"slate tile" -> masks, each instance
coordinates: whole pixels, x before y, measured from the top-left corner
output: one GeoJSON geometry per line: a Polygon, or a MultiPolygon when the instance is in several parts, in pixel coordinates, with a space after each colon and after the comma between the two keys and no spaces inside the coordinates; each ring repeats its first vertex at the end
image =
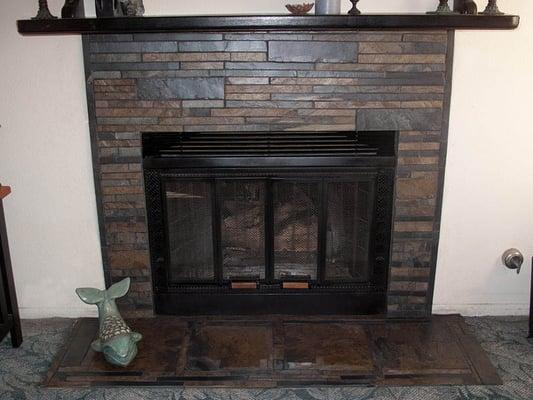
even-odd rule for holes
{"type": "Polygon", "coordinates": [[[113,53],[111,54],[90,54],[90,62],[95,63],[109,63],[122,62],[120,63],[129,62],[141,62],[141,54],[137,53],[113,53]]]}
{"type": "Polygon", "coordinates": [[[89,36],[91,41],[98,42],[122,42],[133,41],[133,35],[131,34],[95,34],[89,36]]]}
{"type": "Polygon", "coordinates": [[[92,53],[128,53],[151,52],[155,53],[160,52],[168,53],[169,52],[177,52],[178,47],[176,42],[94,42],[90,44],[89,51],[92,53]]]}
{"type": "Polygon", "coordinates": [[[357,128],[360,130],[437,130],[441,128],[441,123],[442,111],[438,109],[399,109],[395,110],[377,109],[360,109],[357,113],[357,128]]]}
{"type": "Polygon", "coordinates": [[[190,77],[205,77],[209,76],[209,70],[149,70],[147,71],[126,71],[122,72],[122,76],[126,78],[167,78],[190,77]]]}
{"type": "Polygon", "coordinates": [[[145,62],[125,63],[118,63],[95,63],[91,65],[91,69],[98,71],[104,71],[108,70],[117,71],[152,71],[171,70],[175,70],[179,69],[180,65],[178,62],[159,62],[149,63],[145,62]]]}
{"type": "Polygon", "coordinates": [[[190,108],[220,108],[224,107],[224,101],[222,100],[184,100],[182,104],[183,109],[190,108]]]}
{"type": "Polygon", "coordinates": [[[282,63],[270,62],[226,62],[226,69],[258,70],[291,70],[295,71],[302,70],[310,70],[314,69],[314,63],[296,63],[286,62],[282,63]]]}
{"type": "Polygon", "coordinates": [[[216,51],[239,52],[266,52],[267,49],[266,42],[262,41],[208,41],[204,42],[200,41],[193,41],[189,42],[179,42],[179,50],[189,52],[209,52],[216,51]]]}
{"type": "Polygon", "coordinates": [[[352,62],[357,60],[358,52],[358,44],[350,42],[326,42],[304,41],[271,41],[269,44],[269,61],[284,62],[352,62]]]}
{"type": "Polygon", "coordinates": [[[225,33],[225,40],[233,40],[237,41],[250,40],[287,40],[291,41],[298,40],[312,40],[313,38],[312,34],[300,33],[247,33],[225,33]]]}
{"type": "Polygon", "coordinates": [[[145,100],[156,99],[224,99],[224,78],[168,78],[166,79],[138,79],[138,97],[145,100]]]}
{"type": "Polygon", "coordinates": [[[309,108],[313,108],[313,103],[304,101],[227,101],[226,106],[231,108],[234,107],[238,108],[243,107],[249,107],[272,108],[292,108],[296,109],[309,108]]]}
{"type": "Polygon", "coordinates": [[[210,76],[215,76],[238,77],[274,77],[272,76],[281,77],[295,77],[297,73],[296,71],[286,70],[229,70],[214,70],[210,71],[210,76]]]}
{"type": "Polygon", "coordinates": [[[359,44],[359,53],[376,54],[442,54],[446,54],[446,43],[427,43],[423,42],[419,43],[412,43],[398,42],[394,43],[388,42],[363,42],[359,44]]]}
{"type": "Polygon", "coordinates": [[[156,41],[160,40],[165,41],[209,41],[213,40],[215,41],[219,41],[223,39],[223,34],[207,33],[171,33],[157,33],[135,34],[133,38],[137,41],[156,41]]]}

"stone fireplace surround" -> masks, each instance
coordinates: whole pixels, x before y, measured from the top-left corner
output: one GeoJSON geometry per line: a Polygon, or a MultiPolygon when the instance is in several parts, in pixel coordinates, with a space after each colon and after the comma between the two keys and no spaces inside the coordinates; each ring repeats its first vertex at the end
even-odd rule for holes
{"type": "Polygon", "coordinates": [[[448,31],[260,32],[168,33],[83,35],[89,114],[104,270],[107,284],[128,276],[133,277],[132,289],[120,307],[127,315],[148,316],[154,314],[141,153],[140,132],[235,131],[277,131],[394,130],[399,132],[398,155],[395,184],[394,211],[387,307],[387,317],[422,318],[431,314],[447,139],[453,51],[453,30],[448,31]]]}

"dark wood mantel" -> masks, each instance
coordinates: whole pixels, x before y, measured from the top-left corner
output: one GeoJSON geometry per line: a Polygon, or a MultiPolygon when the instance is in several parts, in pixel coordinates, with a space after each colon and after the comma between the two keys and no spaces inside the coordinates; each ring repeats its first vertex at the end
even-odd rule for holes
{"type": "Polygon", "coordinates": [[[513,29],[519,26],[519,16],[511,15],[488,16],[484,15],[461,15],[395,14],[366,14],[355,16],[344,15],[324,16],[307,15],[303,16],[279,15],[199,16],[171,16],[120,18],[95,18],[40,20],[17,20],[18,31],[23,34],[84,33],[125,33],[158,32],[211,31],[217,30],[232,31],[255,30],[332,30],[397,29],[513,29]]]}

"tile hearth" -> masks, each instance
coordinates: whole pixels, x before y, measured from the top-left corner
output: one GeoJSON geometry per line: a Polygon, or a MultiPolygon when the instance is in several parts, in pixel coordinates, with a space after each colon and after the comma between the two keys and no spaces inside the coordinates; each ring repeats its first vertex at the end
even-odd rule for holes
{"type": "Polygon", "coordinates": [[[501,383],[498,374],[460,316],[434,316],[430,322],[388,322],[381,320],[366,320],[341,317],[329,318],[276,317],[192,318],[163,317],[130,320],[133,329],[143,334],[138,356],[127,368],[114,367],[104,361],[101,354],[95,353],[90,347],[99,327],[96,319],[80,319],[74,326],[63,352],[59,354],[46,382],[49,387],[130,385],[135,386],[157,386],[262,387],[316,386],[325,385],[364,385],[379,386],[402,385],[450,385],[455,384],[496,385],[501,383]]]}

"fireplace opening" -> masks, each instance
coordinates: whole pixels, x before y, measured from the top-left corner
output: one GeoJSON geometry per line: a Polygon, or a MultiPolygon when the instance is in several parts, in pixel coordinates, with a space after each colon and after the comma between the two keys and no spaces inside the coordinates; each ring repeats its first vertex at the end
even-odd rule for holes
{"type": "Polygon", "coordinates": [[[385,311],[391,228],[396,132],[269,132],[265,133],[173,133],[143,134],[143,158],[155,307],[158,314],[379,314],[385,311]]]}

